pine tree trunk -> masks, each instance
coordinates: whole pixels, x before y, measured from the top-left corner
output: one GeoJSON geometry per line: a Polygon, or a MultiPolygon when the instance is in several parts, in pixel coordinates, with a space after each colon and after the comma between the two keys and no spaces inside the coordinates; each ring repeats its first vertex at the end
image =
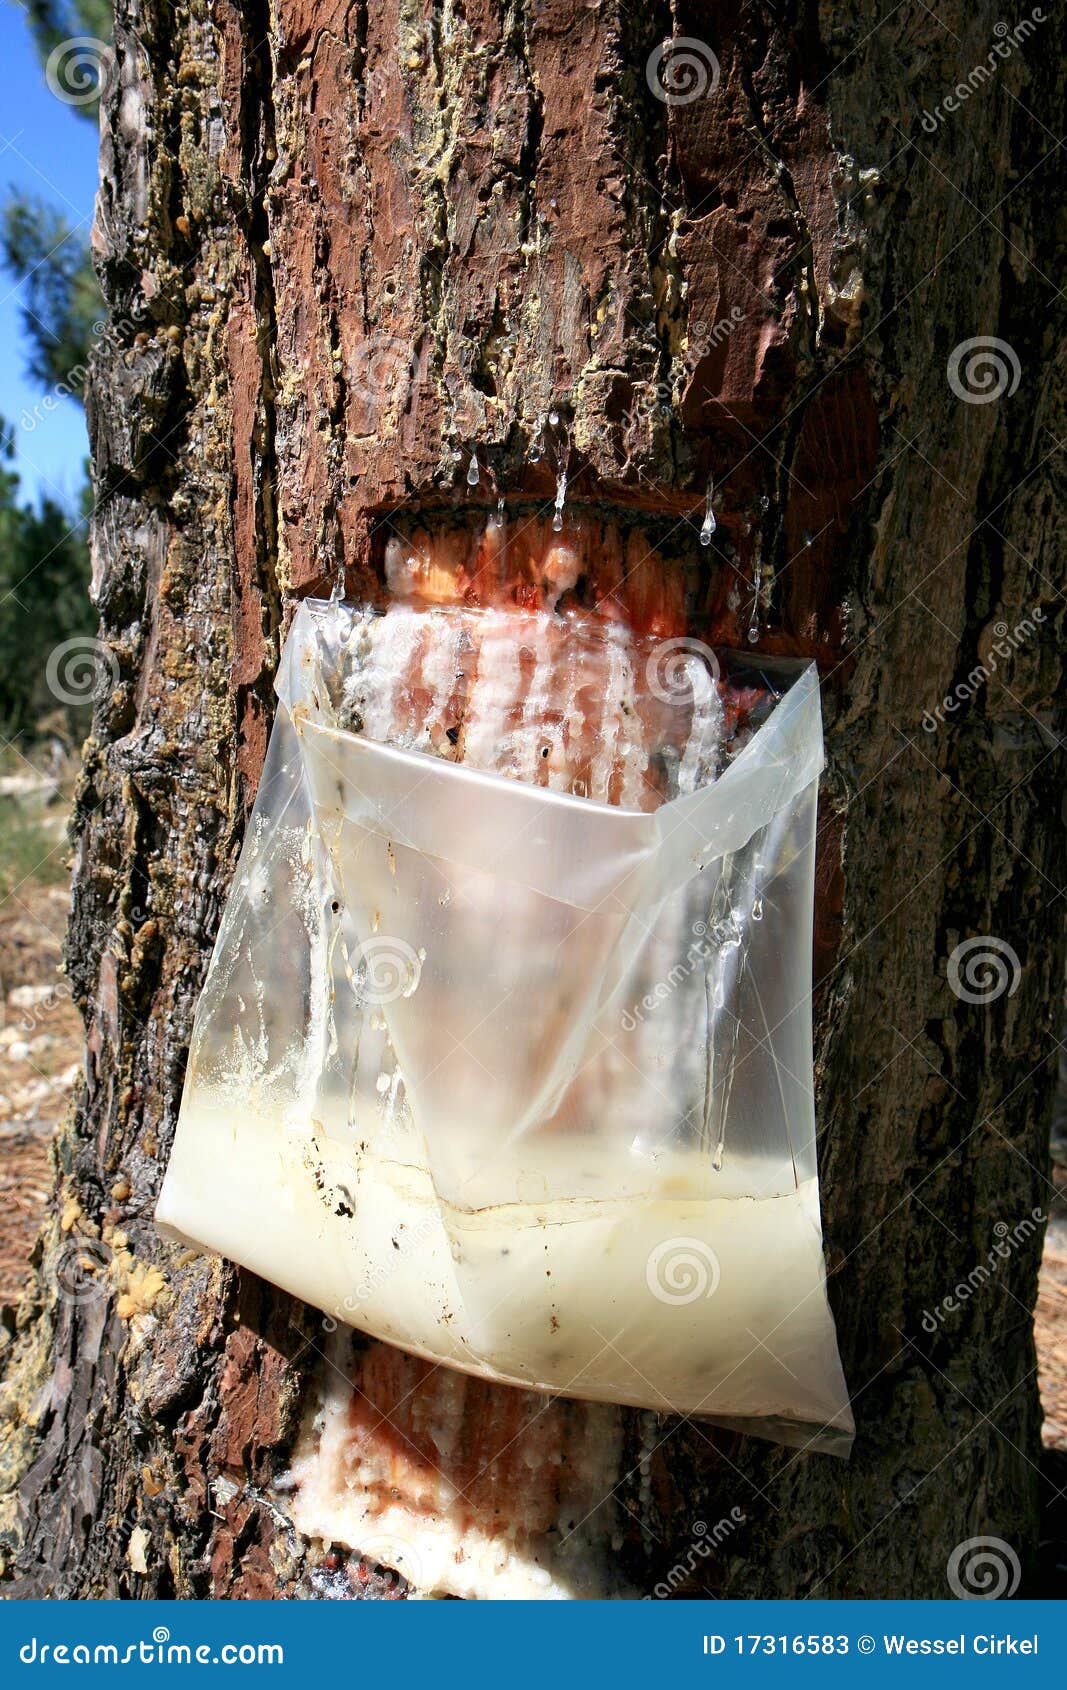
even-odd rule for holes
{"type": "Polygon", "coordinates": [[[177,1112],[191,1021],[269,735],[278,650],[295,601],[344,572],[354,594],[372,578],[374,513],[466,495],[452,452],[476,446],[503,490],[550,493],[526,454],[539,417],[556,401],[573,414],[577,498],[691,518],[715,473],[722,541],[693,632],[743,643],[759,574],[761,647],[818,659],[830,763],[820,796],[815,1063],[829,1285],[860,1430],[850,1466],[695,1425],[464,1382],[452,1440],[439,1433],[460,1386],[369,1340],[352,1357],[368,1460],[465,1492],[458,1528],[557,1517],[565,1496],[583,1498],[621,1589],[653,1590],[701,1527],[738,1509],[745,1519],[679,1594],[944,1596],[949,1552],[979,1534],[1010,1543],[1033,1584],[1040,1424],[1031,1323],[1041,1230],[1025,1231],[951,1315],[923,1320],[1044,1201],[1066,862],[1054,725],[1064,568],[1053,495],[1062,480],[1063,235],[1053,212],[1063,114],[1062,24],[1052,11],[998,58],[999,11],[985,0],[885,10],[872,3],[623,7],[614,0],[358,3],[120,0],[95,241],[115,331],[101,342],[89,401],[95,477],[94,570],[107,670],[77,803],[69,977],[87,1026],[85,1086],[57,1143],[55,1213],[40,1246],[36,1291],[10,1334],[3,1450],[5,1559],[11,1595],[232,1597],[371,1594],[395,1588],[389,1574],[289,1530],[284,1480],[297,1427],[331,1368],[321,1317],[244,1272],[160,1242],[151,1219],[177,1112]],[[946,964],[959,943],[982,934],[1009,946],[1010,987],[975,1003],[953,991],[946,964]],[[664,101],[649,56],[671,33],[705,43],[705,93],[664,101]],[[1011,391],[986,404],[961,395],[953,349],[977,336],[998,338],[1011,391]],[[938,103],[991,55],[955,112],[938,103]]]}

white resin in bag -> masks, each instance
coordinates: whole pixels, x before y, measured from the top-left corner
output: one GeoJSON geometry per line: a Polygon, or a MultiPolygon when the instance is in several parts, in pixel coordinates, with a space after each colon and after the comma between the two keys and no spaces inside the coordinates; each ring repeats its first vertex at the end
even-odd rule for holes
{"type": "Polygon", "coordinates": [[[616,623],[554,612],[390,609],[387,615],[315,601],[301,606],[285,648],[276,720],[259,793],[197,1014],[178,1129],[156,1216],[166,1232],[227,1255],[339,1319],[420,1355],[511,1384],[705,1417],[779,1440],[847,1454],[853,1426],[826,1295],[815,1150],[810,997],[815,810],[823,743],[815,668],[722,656],[722,676],[682,641],[664,687],[657,643],[616,623]]]}

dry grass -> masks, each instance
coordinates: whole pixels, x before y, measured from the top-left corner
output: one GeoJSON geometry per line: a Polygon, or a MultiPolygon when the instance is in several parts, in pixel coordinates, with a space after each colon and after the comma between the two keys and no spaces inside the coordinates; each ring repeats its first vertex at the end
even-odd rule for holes
{"type": "Polygon", "coordinates": [[[15,1303],[24,1286],[33,1245],[43,1218],[52,1183],[48,1149],[56,1125],[65,1110],[81,1059],[82,1028],[60,970],[64,929],[68,911],[65,782],[42,780],[21,760],[8,757],[0,768],[0,1303],[15,1303]]]}

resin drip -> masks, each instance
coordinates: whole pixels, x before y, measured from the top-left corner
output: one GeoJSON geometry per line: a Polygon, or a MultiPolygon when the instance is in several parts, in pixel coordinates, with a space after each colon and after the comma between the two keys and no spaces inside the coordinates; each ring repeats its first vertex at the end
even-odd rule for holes
{"type": "Polygon", "coordinates": [[[717,527],[717,521],[713,508],[713,498],[714,490],[712,481],[709,477],[706,497],[704,518],[700,533],[700,541],[702,546],[709,547],[717,527]]]}
{"type": "Polygon", "coordinates": [[[537,517],[508,519],[499,507],[471,534],[390,536],[384,566],[393,599],[384,617],[365,616],[350,642],[338,726],[402,748],[430,752],[468,766],[605,803],[648,811],[715,778],[727,753],[728,725],[723,690],[695,657],[675,690],[654,684],[657,668],[677,661],[661,654],[662,636],[678,627],[669,588],[657,587],[658,561],[636,545],[619,558],[626,606],[606,595],[602,615],[567,607],[577,582],[601,562],[610,533],[593,558],[581,532],[563,525],[564,467],[552,525],[537,517]]]}
{"type": "Polygon", "coordinates": [[[558,533],[563,529],[564,519],[563,515],[568,485],[569,444],[565,441],[560,448],[554,511],[552,522],[553,530],[558,533]]]}

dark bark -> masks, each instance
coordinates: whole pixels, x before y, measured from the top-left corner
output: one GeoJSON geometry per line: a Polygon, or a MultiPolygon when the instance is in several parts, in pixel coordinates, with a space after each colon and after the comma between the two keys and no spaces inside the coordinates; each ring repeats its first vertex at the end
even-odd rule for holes
{"type": "MultiPolygon", "coordinates": [[[[272,1490],[321,1360],[321,1318],[236,1270],[160,1244],[150,1218],[176,1116],[191,1019],[270,729],[273,669],[292,602],[344,567],[353,592],[373,579],[375,512],[454,497],[453,444],[476,445],[503,489],[548,492],[525,453],[538,416],[556,399],[573,410],[576,497],[656,513],[693,512],[715,472],[722,544],[692,631],[741,639],[761,559],[763,646],[819,658],[830,763],[821,796],[816,1051],[824,1216],[834,1305],[860,1430],[850,1467],[697,1427],[556,1403],[516,1439],[477,1508],[511,1508],[524,1455],[555,1440],[563,1476],[581,1469],[584,1437],[617,1436],[619,1561],[637,1588],[652,1588],[701,1520],[747,1516],[692,1587],[725,1595],[942,1596],[951,1548],[980,1533],[1007,1539],[1033,1577],[1040,1422],[1030,1321],[1040,1241],[1036,1232],[933,1334],[921,1322],[1012,1227],[1044,1203],[1065,869],[1056,722],[1062,617],[1063,237],[1055,206],[1063,118],[1062,21],[1054,10],[929,134],[922,117],[991,53],[1000,12],[985,1],[882,11],[869,3],[650,7],[472,0],[463,9],[282,0],[275,35],[266,4],[121,2],[106,118],[96,254],[114,322],[91,383],[97,601],[118,681],[99,702],[78,801],[69,976],[88,1029],[85,1090],[56,1147],[56,1212],[8,1349],[4,1532],[11,1594],[257,1596],[378,1589],[290,1533],[272,1490]],[[722,66],[716,93],[670,109],[649,91],[645,61],[671,31],[707,42],[722,66]],[[1018,989],[983,1005],[956,999],[946,958],[970,935],[996,935],[1019,955],[1018,989]],[[962,401],[945,375],[952,349],[976,335],[1008,342],[1022,370],[1017,390],[988,405],[962,401]],[[922,715],[988,657],[998,622],[1012,629],[1040,608],[1046,620],[931,733],[922,715]],[[385,342],[396,375],[368,405],[364,345],[385,342]],[[64,1295],[78,1248],[98,1264],[64,1295]]],[[[464,1409],[471,1447],[490,1453],[523,1394],[470,1385],[464,1409]]],[[[368,1343],[355,1357],[356,1380],[427,1402],[419,1365],[368,1343]]],[[[402,1441],[420,1438],[410,1406],[396,1411],[402,1441]]]]}

